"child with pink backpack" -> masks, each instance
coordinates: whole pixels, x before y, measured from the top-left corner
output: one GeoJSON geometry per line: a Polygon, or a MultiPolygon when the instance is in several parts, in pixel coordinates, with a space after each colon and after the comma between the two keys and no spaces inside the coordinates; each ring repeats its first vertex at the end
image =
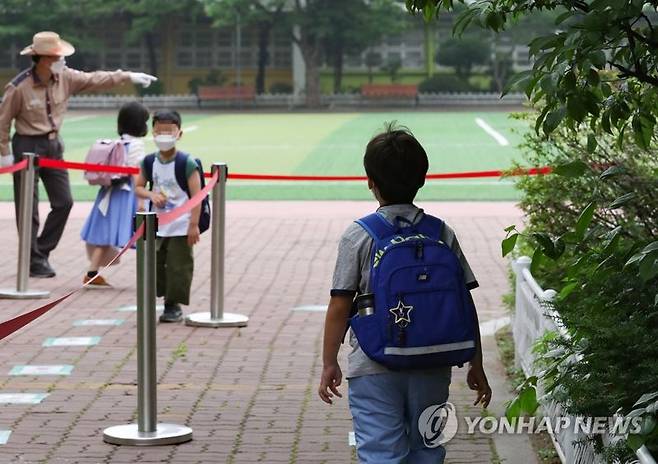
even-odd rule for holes
{"type": "MultiPolygon", "coordinates": [[[[133,217],[138,210],[143,210],[143,206],[134,194],[135,176],[87,171],[84,178],[92,185],[101,185],[92,209],[81,231],[81,239],[86,242],[87,252],[90,263],[87,273],[83,276],[83,283],[88,284],[87,288],[111,288],[110,284],[101,276],[97,275],[100,267],[108,264],[116,255],[117,251],[129,241],[133,231],[133,217]]],[[[148,132],[147,122],[149,118],[149,111],[138,102],[130,102],[120,107],[117,123],[120,140],[99,140],[92,146],[85,161],[96,164],[120,165],[135,167],[139,166],[145,155],[144,143],[142,139],[148,132]]]]}

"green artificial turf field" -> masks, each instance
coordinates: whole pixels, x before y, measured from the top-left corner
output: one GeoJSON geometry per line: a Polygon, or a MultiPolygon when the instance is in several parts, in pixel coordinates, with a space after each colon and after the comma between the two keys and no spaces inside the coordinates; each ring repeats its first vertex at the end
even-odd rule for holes
{"type": "MultiPolygon", "coordinates": [[[[212,162],[227,162],[230,172],[264,174],[341,175],[363,175],[362,158],[367,141],[384,127],[386,121],[395,121],[410,128],[426,149],[430,160],[430,173],[502,169],[508,168],[513,160],[520,160],[520,153],[516,147],[520,141],[524,123],[509,118],[507,112],[383,112],[349,113],[252,113],[233,114],[191,113],[182,111],[184,134],[178,147],[201,159],[208,171],[212,162]],[[483,129],[483,122],[490,130],[483,129]]],[[[229,180],[227,191],[229,199],[290,200],[364,200],[372,198],[364,182],[269,182],[229,180]]],[[[428,181],[418,196],[424,200],[507,200],[519,198],[511,179],[484,178],[473,180],[460,179],[428,181]]],[[[83,161],[88,148],[95,139],[115,136],[115,113],[98,114],[70,112],[61,131],[66,145],[65,160],[83,161]]],[[[70,171],[75,200],[93,200],[97,189],[86,184],[80,171],[70,171]]],[[[11,200],[11,177],[3,174],[0,178],[0,200],[11,200]]],[[[155,149],[151,139],[147,136],[147,150],[155,149]]]]}

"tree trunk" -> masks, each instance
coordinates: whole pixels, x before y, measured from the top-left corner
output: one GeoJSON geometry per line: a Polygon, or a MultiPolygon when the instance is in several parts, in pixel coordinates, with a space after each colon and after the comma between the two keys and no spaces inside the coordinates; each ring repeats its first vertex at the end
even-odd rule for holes
{"type": "Polygon", "coordinates": [[[255,80],[255,90],[258,95],[266,92],[265,85],[266,68],[269,63],[268,56],[268,50],[270,34],[272,26],[272,22],[264,21],[259,23],[258,28],[258,59],[257,72],[255,80]]]}
{"type": "Polygon", "coordinates": [[[306,105],[310,108],[319,108],[321,103],[320,86],[319,59],[319,47],[314,47],[305,54],[306,74],[306,105]]]}
{"type": "Polygon", "coordinates": [[[305,90],[306,96],[306,106],[310,108],[317,108],[321,105],[319,62],[321,46],[318,39],[303,29],[300,30],[301,36],[297,41],[305,64],[305,72],[306,86],[305,90]]]}
{"type": "Polygon", "coordinates": [[[343,64],[343,37],[339,35],[336,41],[333,45],[333,68],[334,74],[333,93],[336,94],[340,93],[342,90],[343,64]]]}
{"type": "Polygon", "coordinates": [[[158,75],[158,66],[156,52],[155,42],[155,38],[152,32],[147,32],[145,36],[145,45],[146,45],[149,64],[149,71],[151,75],[156,76],[158,75]]]}

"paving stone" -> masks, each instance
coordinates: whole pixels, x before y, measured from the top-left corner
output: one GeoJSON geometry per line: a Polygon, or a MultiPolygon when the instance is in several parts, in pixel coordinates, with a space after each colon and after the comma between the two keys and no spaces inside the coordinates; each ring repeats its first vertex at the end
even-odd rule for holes
{"type": "MultiPolygon", "coordinates": [[[[346,398],[329,407],[317,398],[324,311],[292,311],[299,306],[326,306],[338,239],[350,222],[374,208],[370,202],[229,202],[227,212],[225,310],[250,316],[247,328],[212,329],[194,328],[178,324],[161,324],[157,326],[158,418],[194,428],[194,441],[183,445],[147,448],[113,446],[102,442],[103,428],[136,421],[137,392],[135,312],[118,310],[135,304],[135,254],[130,250],[117,265],[103,273],[116,288],[109,290],[80,292],[24,329],[0,342],[0,372],[8,373],[13,366],[58,364],[75,366],[69,376],[31,377],[0,375],[0,393],[50,392],[40,405],[3,405],[0,409],[0,429],[10,431],[7,444],[0,446],[0,462],[101,463],[163,462],[168,463],[345,463],[357,461],[347,439],[352,426],[346,398]],[[101,337],[97,346],[41,346],[46,337],[101,337]],[[124,319],[122,324],[100,325],[75,321],[124,319]]],[[[429,212],[443,217],[455,229],[482,287],[473,293],[483,322],[505,316],[500,296],[507,291],[506,263],[499,255],[504,226],[521,223],[520,211],[510,203],[462,203],[422,203],[429,212]]],[[[62,241],[49,260],[58,273],[56,279],[30,280],[30,287],[52,291],[53,298],[79,287],[88,262],[78,234],[91,204],[81,202],[74,207],[62,241]]],[[[195,272],[191,304],[185,313],[209,310],[210,280],[210,234],[204,234],[195,250],[195,272]]],[[[447,445],[449,463],[491,463],[493,457],[490,437],[460,434],[447,445]]],[[[14,286],[17,243],[12,203],[1,203],[0,208],[0,238],[6,251],[1,258],[5,270],[0,277],[0,287],[14,286]]],[[[480,411],[468,406],[474,397],[463,382],[465,371],[454,370],[451,399],[463,413],[478,415],[480,411]]],[[[3,321],[39,306],[42,301],[0,300],[3,321]]],[[[498,363],[495,351],[484,354],[498,363]]],[[[346,364],[346,349],[339,359],[346,364]]]]}

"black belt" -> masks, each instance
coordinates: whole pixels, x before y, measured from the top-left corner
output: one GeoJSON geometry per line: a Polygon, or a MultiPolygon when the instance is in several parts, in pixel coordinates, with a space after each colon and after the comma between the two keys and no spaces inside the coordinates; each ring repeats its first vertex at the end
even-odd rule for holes
{"type": "Polygon", "coordinates": [[[16,133],[15,135],[21,137],[29,138],[40,139],[54,140],[58,138],[58,131],[52,131],[45,134],[32,135],[28,135],[16,133]]]}

